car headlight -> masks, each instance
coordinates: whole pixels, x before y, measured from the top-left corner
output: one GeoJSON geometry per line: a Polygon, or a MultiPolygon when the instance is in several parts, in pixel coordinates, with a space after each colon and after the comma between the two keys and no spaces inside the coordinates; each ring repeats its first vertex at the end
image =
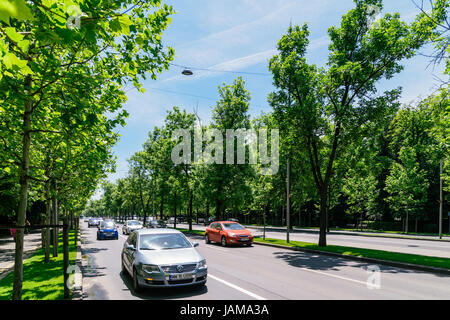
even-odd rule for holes
{"type": "Polygon", "coordinates": [[[144,265],[141,265],[142,270],[147,273],[160,273],[160,269],[159,268],[157,265],[148,265],[142,264],[144,265]]]}
{"type": "Polygon", "coordinates": [[[236,237],[236,234],[234,233],[230,233],[228,234],[232,237],[236,237]]]}
{"type": "Polygon", "coordinates": [[[206,268],[207,268],[206,259],[205,259],[201,261],[200,260],[198,267],[199,269],[206,268]]]}

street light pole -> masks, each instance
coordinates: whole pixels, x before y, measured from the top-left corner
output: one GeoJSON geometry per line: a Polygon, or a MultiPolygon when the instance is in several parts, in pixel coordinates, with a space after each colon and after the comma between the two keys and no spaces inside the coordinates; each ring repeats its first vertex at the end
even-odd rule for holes
{"type": "Polygon", "coordinates": [[[443,162],[441,158],[440,165],[440,198],[439,217],[439,238],[442,239],[442,224],[443,206],[443,190],[442,192],[443,185],[442,180],[443,162]]]}
{"type": "Polygon", "coordinates": [[[287,177],[286,181],[287,185],[287,199],[286,218],[286,227],[287,231],[286,238],[287,243],[289,243],[290,239],[289,240],[290,224],[290,190],[289,181],[290,169],[289,158],[287,161],[287,177]]]}

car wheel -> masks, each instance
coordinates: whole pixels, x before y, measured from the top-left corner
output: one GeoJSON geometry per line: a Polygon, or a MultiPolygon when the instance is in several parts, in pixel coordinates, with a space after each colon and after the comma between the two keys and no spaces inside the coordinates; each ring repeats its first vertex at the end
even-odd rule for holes
{"type": "Polygon", "coordinates": [[[137,291],[137,293],[141,291],[141,288],[138,282],[136,269],[134,267],[133,269],[133,288],[136,293],[137,291]]]}
{"type": "Polygon", "coordinates": [[[205,236],[205,242],[206,244],[210,244],[211,242],[208,235],[206,233],[205,236]]]}
{"type": "Polygon", "coordinates": [[[226,237],[224,236],[222,236],[221,243],[223,247],[226,247],[227,246],[226,237]]]}

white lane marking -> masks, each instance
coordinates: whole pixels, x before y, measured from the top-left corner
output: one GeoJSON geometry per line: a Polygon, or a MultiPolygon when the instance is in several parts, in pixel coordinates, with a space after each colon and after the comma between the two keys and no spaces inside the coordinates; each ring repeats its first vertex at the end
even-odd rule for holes
{"type": "Polygon", "coordinates": [[[210,274],[208,274],[208,277],[220,282],[232,288],[250,296],[258,300],[267,300],[267,299],[257,295],[253,293],[238,286],[219,278],[210,274]]]}
{"type": "Polygon", "coordinates": [[[331,274],[329,273],[319,271],[315,270],[308,269],[306,268],[302,268],[300,267],[299,269],[319,274],[324,275],[331,277],[337,278],[343,280],[354,282],[365,285],[367,285],[367,282],[357,280],[340,276],[331,274]]]}

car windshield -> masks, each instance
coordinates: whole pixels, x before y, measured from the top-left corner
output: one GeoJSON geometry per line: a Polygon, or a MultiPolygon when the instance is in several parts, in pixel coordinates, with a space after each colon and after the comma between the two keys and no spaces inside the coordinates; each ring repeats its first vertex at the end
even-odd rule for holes
{"type": "Polygon", "coordinates": [[[174,249],[187,248],[191,247],[190,242],[181,234],[147,234],[141,235],[140,242],[140,250],[161,250],[174,249]]]}
{"type": "Polygon", "coordinates": [[[101,224],[101,228],[108,228],[106,229],[114,228],[115,226],[113,222],[102,222],[101,224]]]}
{"type": "Polygon", "coordinates": [[[246,228],[241,225],[237,223],[224,223],[222,224],[224,228],[224,229],[229,230],[243,230],[246,228]]]}
{"type": "Polygon", "coordinates": [[[130,221],[126,224],[131,225],[140,225],[140,222],[138,221],[130,221]]]}

